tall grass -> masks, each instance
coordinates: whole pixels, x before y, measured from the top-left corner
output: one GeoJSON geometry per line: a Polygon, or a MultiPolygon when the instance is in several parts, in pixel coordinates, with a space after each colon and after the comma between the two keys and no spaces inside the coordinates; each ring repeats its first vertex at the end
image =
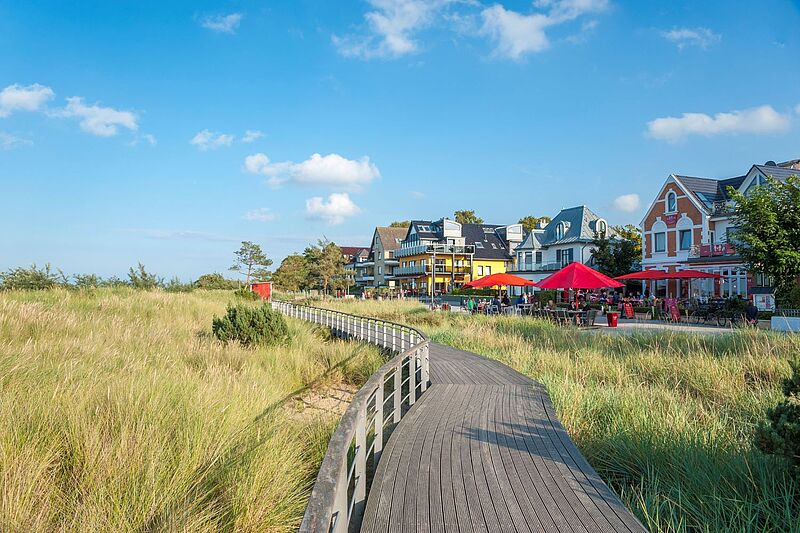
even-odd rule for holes
{"type": "Polygon", "coordinates": [[[291,345],[254,350],[220,343],[209,334],[212,315],[222,315],[230,293],[196,291],[190,294],[171,294],[118,288],[87,291],[0,292],[0,531],[287,531],[296,529],[336,419],[335,415],[299,416],[288,397],[320,376],[327,385],[362,381],[381,361],[376,349],[333,340],[324,332],[290,320],[291,345]]]}
{"type": "Polygon", "coordinates": [[[662,332],[614,335],[564,328],[528,318],[471,316],[428,311],[424,306],[410,302],[349,301],[325,304],[350,312],[405,322],[424,329],[434,341],[493,357],[546,385],[561,420],[586,457],[640,519],[653,531],[800,531],[800,486],[792,480],[784,462],[761,454],[754,446],[754,427],[781,398],[781,382],[790,372],[787,359],[800,353],[800,337],[761,331],[737,331],[721,335],[662,332]]]}

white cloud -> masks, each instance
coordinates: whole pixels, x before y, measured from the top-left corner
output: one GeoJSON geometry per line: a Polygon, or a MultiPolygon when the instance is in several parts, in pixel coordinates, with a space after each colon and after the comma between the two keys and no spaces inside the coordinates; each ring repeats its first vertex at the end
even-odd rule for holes
{"type": "Polygon", "coordinates": [[[151,134],[143,134],[142,136],[145,141],[152,146],[154,146],[157,144],[157,140],[155,136],[151,134]]]}
{"type": "Polygon", "coordinates": [[[788,116],[780,113],[767,104],[757,107],[725,113],[717,113],[713,117],[703,113],[684,113],[679,117],[670,117],[658,118],[647,123],[647,134],[652,138],[674,142],[679,141],[691,135],[698,135],[711,136],[722,134],[747,133],[762,134],[784,131],[790,126],[790,120],[788,116]]]}
{"type": "Polygon", "coordinates": [[[411,194],[412,197],[416,199],[423,199],[426,197],[425,193],[418,191],[412,191],[411,194]]]}
{"type": "Polygon", "coordinates": [[[85,105],[82,97],[69,97],[67,101],[67,106],[62,110],[55,112],[53,116],[81,119],[80,126],[85,132],[98,136],[107,137],[117,135],[120,126],[135,132],[138,128],[137,117],[133,112],[117,110],[109,107],[101,107],[97,105],[85,105]]]}
{"type": "Polygon", "coordinates": [[[241,140],[241,142],[246,143],[250,143],[264,136],[263,132],[256,130],[247,130],[241,140]]]}
{"type": "Polygon", "coordinates": [[[366,0],[375,10],[367,12],[364,16],[371,33],[367,35],[338,37],[333,35],[333,41],[341,55],[367,59],[375,57],[398,57],[418,51],[418,45],[414,38],[415,34],[432,23],[437,12],[455,0],[366,0]]]}
{"type": "Polygon", "coordinates": [[[795,108],[795,114],[796,112],[799,116],[800,114],[800,104],[798,104],[795,108]]]}
{"type": "Polygon", "coordinates": [[[705,49],[721,40],[721,35],[714,32],[708,28],[698,27],[696,28],[674,28],[669,31],[662,31],[661,34],[667,40],[677,45],[678,49],[682,49],[689,46],[696,46],[700,48],[705,49]]]}
{"type": "Polygon", "coordinates": [[[615,210],[627,213],[636,212],[640,207],[641,203],[639,195],[634,193],[619,196],[613,201],[612,206],[615,210]]]}
{"type": "Polygon", "coordinates": [[[306,202],[306,215],[310,218],[323,220],[332,225],[340,224],[344,222],[345,218],[354,216],[361,212],[361,209],[352,201],[347,193],[334,193],[328,196],[327,202],[321,197],[315,197],[309,198],[306,202]]]}
{"type": "Polygon", "coordinates": [[[24,139],[20,138],[10,134],[4,132],[0,132],[0,150],[10,150],[18,148],[24,146],[29,146],[33,144],[32,140],[24,139]]]}
{"type": "Polygon", "coordinates": [[[234,135],[213,132],[207,129],[204,129],[196,134],[190,141],[190,144],[197,146],[200,150],[205,151],[211,149],[216,149],[225,146],[230,146],[234,140],[234,135]]]}
{"type": "MultiPolygon", "coordinates": [[[[526,54],[540,52],[550,47],[550,41],[546,33],[547,28],[571,21],[585,14],[603,11],[608,7],[608,0],[539,0],[533,4],[544,11],[527,15],[512,10],[508,10],[499,4],[492,5],[481,12],[483,23],[479,33],[488,37],[496,44],[492,55],[514,59],[519,59],[526,54]]],[[[583,32],[591,31],[596,25],[596,20],[583,27],[583,32]]]]}
{"type": "Polygon", "coordinates": [[[266,222],[270,221],[275,220],[276,214],[269,208],[259,208],[245,213],[244,217],[246,220],[253,221],[266,222]]]}
{"type": "Polygon", "coordinates": [[[15,84],[5,87],[0,93],[0,118],[5,117],[16,111],[37,111],[49,100],[53,98],[55,93],[51,88],[36,83],[26,86],[15,84]]]}
{"type": "Polygon", "coordinates": [[[242,15],[239,13],[232,13],[227,15],[211,16],[204,18],[201,22],[202,27],[220,33],[235,33],[242,19],[242,15]]]}
{"type": "Polygon", "coordinates": [[[258,153],[246,157],[244,167],[247,172],[255,174],[260,174],[270,177],[269,184],[274,185],[279,185],[289,181],[304,185],[323,185],[357,187],[365,185],[381,176],[378,168],[365,156],[357,160],[351,160],[334,153],[326,155],[314,154],[308,159],[299,163],[289,161],[275,163],[271,162],[267,155],[262,153],[258,153]]]}

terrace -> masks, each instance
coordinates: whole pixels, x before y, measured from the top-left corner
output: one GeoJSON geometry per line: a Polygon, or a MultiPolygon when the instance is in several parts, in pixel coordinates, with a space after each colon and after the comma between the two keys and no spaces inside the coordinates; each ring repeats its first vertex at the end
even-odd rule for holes
{"type": "Polygon", "coordinates": [[[448,254],[471,255],[475,253],[475,249],[474,245],[431,244],[421,244],[412,246],[404,247],[394,251],[395,258],[426,254],[448,254]]]}

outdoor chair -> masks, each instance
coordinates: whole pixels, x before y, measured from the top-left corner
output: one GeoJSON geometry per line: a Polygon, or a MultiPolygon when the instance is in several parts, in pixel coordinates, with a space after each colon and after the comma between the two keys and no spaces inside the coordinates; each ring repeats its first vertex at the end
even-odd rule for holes
{"type": "Polygon", "coordinates": [[[566,310],[560,309],[556,311],[556,317],[557,323],[561,325],[565,325],[568,324],[569,320],[569,316],[566,310]]]}
{"type": "Polygon", "coordinates": [[[590,327],[594,326],[598,312],[596,309],[590,309],[583,318],[582,322],[582,326],[586,327],[590,327]]]}

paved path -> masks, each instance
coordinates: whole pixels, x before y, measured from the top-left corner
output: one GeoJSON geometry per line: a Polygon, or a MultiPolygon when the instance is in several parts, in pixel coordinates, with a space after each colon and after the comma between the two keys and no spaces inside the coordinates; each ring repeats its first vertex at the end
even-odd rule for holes
{"type": "Polygon", "coordinates": [[[438,345],[430,344],[431,385],[396,428],[383,451],[368,499],[361,530],[366,532],[435,531],[461,532],[644,531],[643,527],[604,483],[579,452],[558,420],[545,390],[541,385],[498,362],[470,353],[438,345]]]}

